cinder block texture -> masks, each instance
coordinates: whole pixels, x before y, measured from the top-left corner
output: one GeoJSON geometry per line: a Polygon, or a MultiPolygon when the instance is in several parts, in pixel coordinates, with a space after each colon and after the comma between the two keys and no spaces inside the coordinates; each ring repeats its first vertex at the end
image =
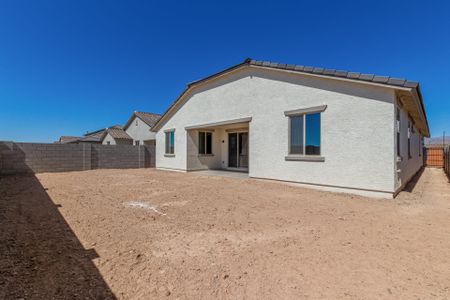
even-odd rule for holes
{"type": "Polygon", "coordinates": [[[143,145],[139,146],[127,145],[104,145],[83,143],[79,144],[55,144],[6,142],[0,141],[0,174],[10,174],[52,172],[77,171],[94,169],[115,168],[149,168],[155,166],[155,145],[143,145]]]}

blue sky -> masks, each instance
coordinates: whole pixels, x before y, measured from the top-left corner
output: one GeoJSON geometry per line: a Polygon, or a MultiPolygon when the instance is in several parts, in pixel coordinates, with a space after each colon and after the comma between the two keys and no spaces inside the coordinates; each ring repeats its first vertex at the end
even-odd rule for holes
{"type": "Polygon", "coordinates": [[[432,135],[441,135],[443,130],[450,131],[450,1],[270,1],[235,1],[50,1],[0,0],[0,140],[53,142],[61,135],[80,135],[88,130],[93,130],[115,124],[124,124],[133,110],[162,113],[184,88],[187,83],[243,61],[247,57],[286,63],[317,66],[406,78],[420,82],[432,135]]]}

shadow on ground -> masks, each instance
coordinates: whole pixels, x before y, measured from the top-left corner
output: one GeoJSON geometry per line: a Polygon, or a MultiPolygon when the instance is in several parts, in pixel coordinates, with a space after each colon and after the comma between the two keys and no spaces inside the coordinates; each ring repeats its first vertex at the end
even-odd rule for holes
{"type": "Polygon", "coordinates": [[[423,173],[425,168],[423,166],[413,177],[407,184],[403,190],[403,191],[410,192],[410,193],[413,192],[416,185],[419,181],[423,173]]]}
{"type": "Polygon", "coordinates": [[[20,175],[18,176],[6,176],[0,177],[0,299],[117,299],[114,295],[102,277],[92,260],[98,256],[94,249],[86,250],[80,242],[47,193],[45,189],[34,175],[20,175]]]}

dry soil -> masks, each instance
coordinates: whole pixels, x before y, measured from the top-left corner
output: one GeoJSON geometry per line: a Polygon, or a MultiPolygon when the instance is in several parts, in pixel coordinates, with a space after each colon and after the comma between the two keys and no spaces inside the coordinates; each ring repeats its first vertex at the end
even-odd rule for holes
{"type": "Polygon", "coordinates": [[[17,299],[289,299],[450,299],[450,184],[440,169],[428,169],[394,200],[382,200],[306,189],[280,183],[169,172],[146,169],[132,170],[103,170],[4,177],[0,179],[0,299],[17,299]]]}

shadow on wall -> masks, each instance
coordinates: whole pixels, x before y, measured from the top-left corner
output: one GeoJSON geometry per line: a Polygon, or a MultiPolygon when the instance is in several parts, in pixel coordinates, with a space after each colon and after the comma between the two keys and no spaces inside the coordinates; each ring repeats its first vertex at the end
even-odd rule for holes
{"type": "Polygon", "coordinates": [[[0,176],[0,299],[117,299],[109,288],[92,260],[99,256],[94,249],[85,249],[61,214],[58,210],[59,206],[52,201],[45,189],[33,174],[13,176],[0,176]]]}

